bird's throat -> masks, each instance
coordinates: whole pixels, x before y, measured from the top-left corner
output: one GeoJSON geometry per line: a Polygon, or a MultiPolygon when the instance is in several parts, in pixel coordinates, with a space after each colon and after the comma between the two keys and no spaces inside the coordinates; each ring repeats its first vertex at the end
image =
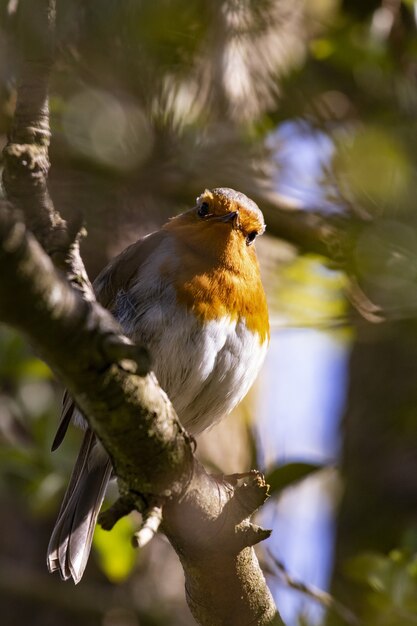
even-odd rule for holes
{"type": "Polygon", "coordinates": [[[250,259],[237,265],[228,263],[227,256],[216,260],[203,258],[200,254],[195,256],[194,263],[191,258],[192,252],[188,251],[189,257],[182,267],[178,269],[173,280],[179,304],[186,306],[195,316],[205,322],[226,317],[234,321],[244,320],[248,329],[258,334],[261,344],[269,337],[269,320],[266,299],[260,276],[257,260],[253,258],[252,253],[250,259]]]}

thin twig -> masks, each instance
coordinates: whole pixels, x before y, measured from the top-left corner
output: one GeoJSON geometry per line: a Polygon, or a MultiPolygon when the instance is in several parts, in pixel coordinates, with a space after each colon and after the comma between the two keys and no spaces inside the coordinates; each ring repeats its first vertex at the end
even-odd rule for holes
{"type": "Polygon", "coordinates": [[[142,548],[149,543],[158,531],[162,521],[162,507],[161,503],[155,503],[143,513],[143,520],[141,528],[132,536],[132,545],[136,548],[142,548]]]}
{"type": "Polygon", "coordinates": [[[289,573],[284,564],[273,555],[270,550],[267,550],[268,555],[272,561],[275,567],[278,571],[284,582],[287,586],[308,596],[319,603],[327,609],[333,611],[347,623],[352,626],[360,626],[361,622],[357,616],[347,607],[328,593],[311,585],[307,584],[296,579],[289,573]]]}

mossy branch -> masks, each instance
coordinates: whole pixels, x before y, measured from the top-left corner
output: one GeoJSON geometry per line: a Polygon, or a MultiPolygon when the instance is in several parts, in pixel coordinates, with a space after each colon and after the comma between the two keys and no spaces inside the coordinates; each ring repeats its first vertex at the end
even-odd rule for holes
{"type": "Polygon", "coordinates": [[[250,516],[267,496],[266,486],[257,474],[249,474],[246,484],[236,485],[210,477],[193,456],[190,439],[181,426],[169,400],[159,386],[153,374],[139,376],[109,359],[104,347],[110,336],[120,337],[120,328],[111,315],[97,304],[86,301],[57,274],[49,258],[34,238],[4,204],[0,209],[0,319],[23,332],[66,385],[102,442],[112,459],[124,496],[141,493],[150,499],[156,497],[164,502],[163,530],[178,553],[184,568],[188,602],[199,624],[282,624],[251,546],[268,535],[250,524],[250,516]]]}
{"type": "Polygon", "coordinates": [[[15,118],[4,153],[4,187],[13,206],[2,203],[0,207],[0,319],[23,332],[69,390],[111,457],[119,483],[123,507],[116,508],[115,517],[128,512],[132,505],[143,510],[143,502],[158,502],[163,508],[163,528],[180,557],[184,567],[188,601],[199,624],[282,624],[251,545],[268,535],[250,524],[250,515],[265,498],[264,487],[242,507],[242,499],[230,484],[210,478],[194,457],[190,439],[181,426],[170,402],[150,370],[147,350],[132,345],[112,316],[97,304],[79,252],[80,225],[68,225],[53,205],[47,186],[49,163],[48,147],[50,138],[48,96],[49,75],[54,59],[55,0],[22,0],[19,4],[20,73],[15,118]],[[17,218],[17,207],[27,226],[17,218]],[[218,578],[219,568],[222,572],[221,585],[218,578]],[[55,266],[65,273],[58,275],[55,266]]]}

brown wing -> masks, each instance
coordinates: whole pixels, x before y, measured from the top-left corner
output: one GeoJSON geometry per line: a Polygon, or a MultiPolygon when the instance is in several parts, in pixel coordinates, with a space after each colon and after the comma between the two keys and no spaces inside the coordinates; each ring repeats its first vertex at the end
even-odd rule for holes
{"type": "Polygon", "coordinates": [[[101,305],[110,310],[112,310],[118,292],[121,290],[127,291],[132,279],[139,269],[147,260],[151,254],[162,242],[168,236],[165,231],[159,230],[145,237],[130,245],[110,262],[99,274],[96,278],[93,285],[97,299],[101,305]]]}
{"type": "MultiPolygon", "coordinates": [[[[168,235],[165,231],[159,230],[139,240],[128,247],[112,260],[98,275],[93,284],[98,302],[107,309],[113,310],[117,294],[121,290],[127,291],[131,281],[139,269],[146,261],[152,253],[168,235]]],[[[63,440],[72,417],[76,405],[66,389],[65,390],[62,403],[61,419],[51,447],[52,451],[56,450],[63,440]]]]}

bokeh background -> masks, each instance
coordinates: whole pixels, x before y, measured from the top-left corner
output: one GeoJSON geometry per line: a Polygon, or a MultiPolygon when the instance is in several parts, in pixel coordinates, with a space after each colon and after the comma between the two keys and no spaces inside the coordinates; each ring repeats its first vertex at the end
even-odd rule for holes
{"type": "MultiPolygon", "coordinates": [[[[262,524],[273,529],[272,537],[259,548],[259,556],[287,626],[362,624],[369,626],[408,626],[417,623],[417,215],[415,203],[417,152],[417,3],[410,0],[103,0],[57,0],[57,60],[51,80],[51,193],[58,209],[69,219],[84,218],[88,233],[81,250],[92,279],[114,253],[192,204],[204,187],[231,186],[246,193],[259,203],[271,227],[257,244],[269,301],[272,325],[271,349],[257,384],[235,414],[198,440],[198,454],[213,471],[235,472],[257,467],[275,476],[271,498],[259,515],[262,524]],[[277,214],[281,209],[320,213],[347,226],[350,262],[342,267],[280,236],[277,214]],[[331,593],[318,599],[298,588],[300,582],[331,593]]],[[[73,429],[60,450],[51,455],[50,448],[60,409],[61,387],[19,334],[0,326],[0,620],[3,625],[187,626],[193,623],[185,603],[181,568],[169,544],[160,536],[139,553],[130,548],[130,537],[139,520],[132,516],[122,520],[110,534],[97,530],[87,571],[77,588],[46,574],[45,549],[81,436],[73,429]]],[[[14,107],[18,57],[14,41],[20,0],[0,0],[0,144],[4,146],[14,107]]],[[[26,37],[42,37],[35,20],[26,37]]]]}

